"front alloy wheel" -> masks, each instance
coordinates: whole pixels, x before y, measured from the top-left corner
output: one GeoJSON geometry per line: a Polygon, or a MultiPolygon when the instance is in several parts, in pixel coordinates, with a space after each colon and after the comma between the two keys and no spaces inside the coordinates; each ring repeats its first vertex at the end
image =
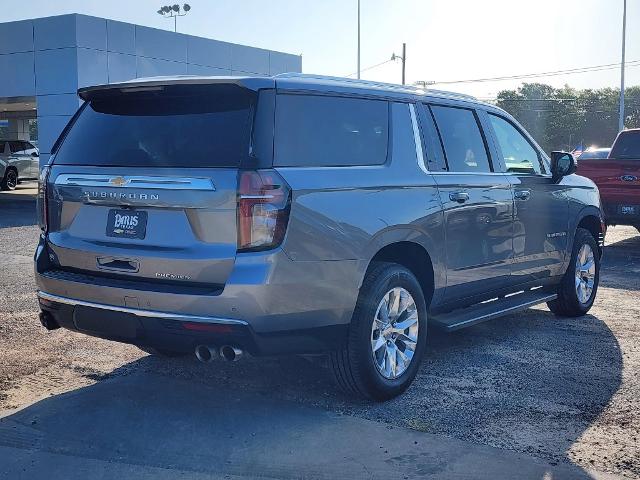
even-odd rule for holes
{"type": "Polygon", "coordinates": [[[581,246],[576,258],[575,267],[575,284],[577,297],[581,304],[587,304],[591,298],[594,289],[596,269],[594,252],[589,244],[586,243],[581,246]]]}
{"type": "Polygon", "coordinates": [[[570,264],[559,286],[557,299],[547,303],[550,310],[557,315],[575,317],[586,314],[592,306],[595,299],[599,281],[600,265],[600,255],[597,242],[589,230],[578,228],[575,235],[570,264]]]}

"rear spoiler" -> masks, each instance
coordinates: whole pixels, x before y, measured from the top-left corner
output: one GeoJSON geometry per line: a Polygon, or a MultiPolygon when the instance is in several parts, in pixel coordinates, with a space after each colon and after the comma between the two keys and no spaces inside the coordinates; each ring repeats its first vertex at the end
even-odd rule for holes
{"type": "Polygon", "coordinates": [[[151,77],[122,82],[85,87],[79,89],[78,94],[81,99],[88,101],[97,94],[106,94],[120,92],[127,92],[160,90],[168,86],[208,85],[225,84],[232,85],[236,85],[242,88],[255,91],[262,89],[275,88],[275,79],[271,77],[234,77],[230,76],[226,77],[216,76],[193,76],[186,75],[182,76],[162,77],[151,77]]]}

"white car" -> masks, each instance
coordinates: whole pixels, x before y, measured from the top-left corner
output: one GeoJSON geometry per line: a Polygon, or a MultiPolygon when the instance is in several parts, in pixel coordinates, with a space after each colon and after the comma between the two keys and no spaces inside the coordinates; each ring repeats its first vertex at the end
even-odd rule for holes
{"type": "Polygon", "coordinates": [[[39,171],[39,151],[34,145],[27,141],[19,140],[0,140],[0,188],[3,190],[14,190],[19,182],[28,179],[37,179],[39,171]]]}

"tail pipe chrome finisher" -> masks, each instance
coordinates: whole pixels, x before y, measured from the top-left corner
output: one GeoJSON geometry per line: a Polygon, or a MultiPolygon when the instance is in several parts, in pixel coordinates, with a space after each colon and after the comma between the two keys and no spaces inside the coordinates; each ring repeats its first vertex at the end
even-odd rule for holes
{"type": "Polygon", "coordinates": [[[39,319],[41,324],[48,330],[54,330],[60,328],[60,326],[49,312],[41,311],[39,314],[39,319]]]}
{"type": "Polygon", "coordinates": [[[207,345],[198,345],[195,349],[195,355],[197,359],[201,362],[206,363],[211,362],[218,357],[218,352],[216,347],[207,345]]]}
{"type": "Polygon", "coordinates": [[[225,345],[220,348],[220,356],[224,359],[228,361],[234,362],[239,360],[243,354],[243,350],[239,348],[233,346],[225,345]]]}

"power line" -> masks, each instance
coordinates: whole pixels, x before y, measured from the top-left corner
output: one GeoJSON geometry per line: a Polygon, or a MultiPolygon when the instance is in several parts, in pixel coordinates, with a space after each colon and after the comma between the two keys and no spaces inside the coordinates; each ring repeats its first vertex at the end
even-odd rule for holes
{"type": "MultiPolygon", "coordinates": [[[[442,85],[445,84],[472,83],[519,79],[541,77],[564,75],[584,73],[607,70],[616,69],[620,68],[620,63],[610,63],[612,64],[607,64],[561,70],[524,74],[505,76],[482,78],[461,80],[443,81],[436,81],[433,83],[442,85]]],[[[640,66],[640,60],[635,60],[633,61],[626,62],[626,66],[640,66]]]]}
{"type": "MultiPolygon", "coordinates": [[[[360,73],[376,68],[390,62],[394,61],[396,59],[390,59],[379,63],[360,70],[360,73]]],[[[359,72],[355,72],[345,76],[347,78],[351,77],[357,74],[359,72]]]]}

